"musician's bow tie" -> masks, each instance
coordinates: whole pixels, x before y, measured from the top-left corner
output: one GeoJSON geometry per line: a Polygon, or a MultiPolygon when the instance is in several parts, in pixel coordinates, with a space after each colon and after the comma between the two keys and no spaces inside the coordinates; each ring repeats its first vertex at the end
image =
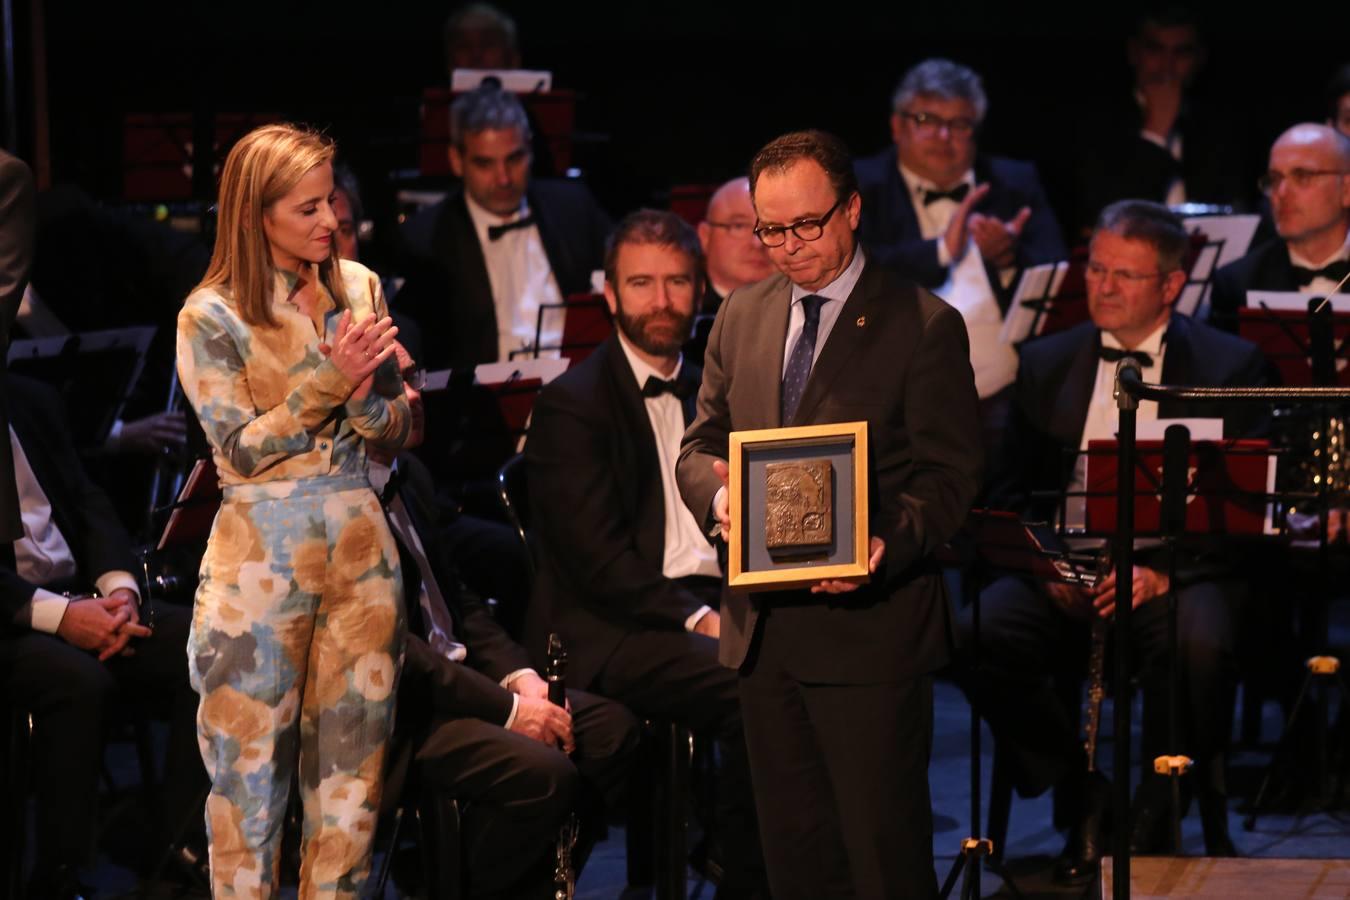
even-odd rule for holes
{"type": "Polygon", "coordinates": [[[649,376],[643,386],[642,393],[644,397],[658,397],[664,393],[669,393],[683,400],[693,395],[697,388],[691,381],[679,378],[671,380],[662,379],[655,376],[649,376]]]}
{"type": "Polygon", "coordinates": [[[1110,347],[1102,346],[1099,351],[1100,358],[1106,361],[1114,363],[1126,358],[1132,358],[1139,362],[1142,367],[1147,368],[1153,366],[1153,359],[1151,355],[1142,351],[1129,351],[1110,347]]]}
{"type": "Polygon", "coordinates": [[[497,225],[489,225],[488,230],[488,236],[490,241],[497,241],[505,234],[513,230],[518,229],[527,228],[535,225],[536,221],[533,215],[526,215],[515,221],[497,225]]]}
{"type": "Polygon", "coordinates": [[[960,203],[968,194],[970,187],[968,183],[962,183],[947,191],[941,191],[934,189],[924,190],[923,203],[927,206],[944,199],[948,199],[960,203]]]}
{"type": "Polygon", "coordinates": [[[1318,269],[1311,269],[1295,265],[1291,266],[1299,287],[1307,285],[1317,278],[1325,278],[1337,283],[1343,280],[1350,271],[1350,260],[1336,260],[1318,269]]]}

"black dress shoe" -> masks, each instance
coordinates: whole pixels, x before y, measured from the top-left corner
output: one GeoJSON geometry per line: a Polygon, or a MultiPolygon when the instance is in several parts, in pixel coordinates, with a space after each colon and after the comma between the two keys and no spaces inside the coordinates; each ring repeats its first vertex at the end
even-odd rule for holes
{"type": "Polygon", "coordinates": [[[1105,835],[1107,818],[1110,806],[1110,785],[1099,773],[1089,773],[1083,785],[1083,813],[1071,829],[1064,849],[1055,864],[1053,873],[1056,881],[1063,884],[1078,885],[1086,883],[1097,875],[1099,864],[1105,850],[1105,835]]]}

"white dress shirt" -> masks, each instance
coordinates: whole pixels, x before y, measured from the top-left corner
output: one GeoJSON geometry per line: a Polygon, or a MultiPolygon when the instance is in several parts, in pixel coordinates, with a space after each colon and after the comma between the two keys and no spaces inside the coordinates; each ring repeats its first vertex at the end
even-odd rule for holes
{"type": "MultiPolygon", "coordinates": [[[[669,392],[655,397],[644,397],[644,406],[653,431],[661,476],[664,513],[664,547],[662,572],[665,577],[675,579],[695,575],[720,578],[721,572],[715,551],[704,536],[678,491],[675,472],[685,425],[681,400],[669,392]]],[[[683,364],[682,357],[669,377],[663,374],[638,357],[625,335],[618,331],[619,342],[640,390],[650,376],[671,381],[678,376],[683,364]]],[[[710,609],[704,605],[686,620],[685,626],[690,632],[710,609]]]]}
{"type": "MultiPolygon", "coordinates": [[[[42,584],[73,579],[78,575],[77,564],[69,545],[55,522],[50,501],[35,476],[22,445],[11,425],[9,432],[24,535],[13,543],[17,575],[32,584],[42,584]]],[[[57,632],[70,599],[38,587],[30,601],[17,611],[13,621],[15,625],[53,634],[57,632]]],[[[131,572],[113,570],[97,576],[95,583],[100,595],[107,596],[117,589],[129,589],[139,597],[139,589],[131,572]]]]}
{"type": "MultiPolygon", "coordinates": [[[[494,241],[489,238],[488,227],[514,222],[531,214],[527,202],[523,200],[519,212],[503,218],[482,208],[466,192],[464,199],[482,249],[493,297],[498,333],[498,360],[508,362],[512,351],[533,351],[541,306],[562,304],[563,298],[543,245],[537,224],[507,231],[494,241]]],[[[562,315],[545,315],[540,338],[541,346],[557,348],[562,340],[562,315]]],[[[545,357],[558,359],[560,352],[555,349],[539,353],[545,357]]]]}
{"type": "MultiPolygon", "coordinates": [[[[1115,440],[1118,431],[1119,411],[1113,395],[1117,363],[1099,359],[1093,391],[1079,444],[1079,451],[1086,451],[1091,440],[1115,440]]],[[[1168,325],[1164,322],[1133,350],[1149,354],[1153,364],[1142,368],[1142,380],[1149,383],[1160,383],[1166,346],[1163,340],[1168,325]]],[[[1080,532],[1086,524],[1086,497],[1070,495],[1066,504],[1065,529],[1080,532]]],[[[1080,452],[1068,490],[1071,494],[1085,490],[1087,457],[1080,452]]],[[[1156,401],[1140,399],[1135,422],[1156,420],[1158,407],[1156,401]]],[[[1103,348],[1125,349],[1112,334],[1102,331],[1100,337],[1103,348]]]]}
{"type": "Polygon", "coordinates": [[[812,367],[818,358],[842,310],[844,304],[856,285],[866,261],[861,245],[857,245],[851,261],[835,280],[816,292],[793,283],[791,293],[788,328],[785,343],[782,374],[785,378],[793,349],[805,326],[805,311],[800,301],[807,296],[818,296],[826,299],[820,308],[817,332],[812,361],[812,367]]]}
{"type": "MultiPolygon", "coordinates": [[[[948,278],[933,292],[958,310],[965,321],[970,341],[970,360],[974,372],[978,396],[982,399],[992,396],[1012,383],[1016,377],[1018,358],[1013,348],[1000,340],[1003,323],[1003,313],[999,306],[983,260],[973,236],[969,235],[959,259],[952,261],[944,238],[949,223],[959,204],[955,200],[943,198],[925,206],[923,194],[938,187],[901,165],[900,172],[908,191],[924,240],[936,240],[939,264],[947,268],[948,278]]],[[[976,182],[973,170],[968,170],[961,182],[973,190],[976,182]]]]}
{"type": "MultiPolygon", "coordinates": [[[[1168,135],[1161,135],[1141,128],[1140,133],[1141,138],[1165,150],[1178,162],[1183,161],[1183,138],[1175,129],[1168,135]]],[[[1178,176],[1169,185],[1163,202],[1170,207],[1183,204],[1188,200],[1183,179],[1178,176]]],[[[1134,96],[1142,112],[1144,107],[1144,95],[1136,89],[1134,96]]]]}
{"type": "MultiPolygon", "coordinates": [[[[1291,264],[1312,270],[1316,270],[1338,261],[1350,259],[1350,230],[1348,230],[1345,240],[1339,250],[1329,257],[1318,262],[1311,261],[1299,254],[1292,248],[1287,248],[1291,264]]],[[[1325,296],[1337,287],[1337,282],[1329,278],[1318,276],[1309,283],[1298,289],[1300,293],[1325,296]]]]}

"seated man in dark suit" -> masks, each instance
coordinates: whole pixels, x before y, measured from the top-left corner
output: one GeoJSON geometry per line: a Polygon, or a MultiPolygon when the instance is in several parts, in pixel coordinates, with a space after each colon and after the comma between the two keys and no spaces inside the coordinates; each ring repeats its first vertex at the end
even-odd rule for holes
{"type": "Polygon", "coordinates": [[[1245,307],[1247,291],[1279,291],[1324,295],[1334,289],[1350,268],[1350,139],[1326,124],[1303,123],[1286,130],[1271,147],[1268,170],[1261,182],[1269,198],[1278,238],[1254,247],[1247,255],[1221,268],[1214,277],[1211,296],[1211,324],[1233,332],[1238,328],[1238,310],[1245,307]]]}
{"type": "Polygon", "coordinates": [[[774,270],[763,245],[754,234],[756,218],[751,200],[748,177],[739,176],[721,185],[710,198],[704,219],[696,227],[707,265],[707,284],[697,312],[701,315],[713,315],[731,291],[769,277],[774,270]]]}
{"type": "Polygon", "coordinates": [[[719,740],[722,768],[714,829],[721,842],[725,867],[718,897],[750,897],[763,888],[763,868],[757,838],[735,674],[718,663],[720,569],[715,550],[676,492],[675,464],[701,375],[698,365],[680,357],[704,276],[702,252],[693,229],[672,213],[641,210],[621,221],[606,256],[606,297],[618,330],[589,357],[545,387],[536,403],[526,449],[531,506],[539,540],[539,570],[527,623],[528,645],[535,651],[549,630],[561,633],[570,649],[575,684],[621,702],[640,715],[672,719],[719,740]]]}
{"type": "Polygon", "coordinates": [[[1255,170],[1244,124],[1250,117],[1242,106],[1231,104],[1220,91],[1205,91],[1197,84],[1208,56],[1197,18],[1182,6],[1143,13],[1126,45],[1130,79],[1076,118],[1075,157],[1078,203],[1075,228],[1088,228],[1099,210],[1110,203],[1127,198],[1140,198],[1175,205],[1188,202],[1252,207],[1255,170]]]}
{"type": "Polygon", "coordinates": [[[858,234],[870,257],[907,275],[954,306],[965,320],[986,437],[986,450],[1004,421],[1006,403],[994,400],[1014,382],[1017,358],[1011,346],[998,340],[1016,269],[1068,258],[1060,230],[1033,165],[978,152],[977,133],[988,105],[980,77],[968,68],[943,59],[929,59],[907,71],[894,93],[890,123],[894,146],[856,163],[863,208],[858,234]]]}
{"type": "MultiPolygon", "coordinates": [[[[463,182],[441,201],[410,219],[402,229],[406,252],[406,283],[394,300],[394,308],[413,317],[427,334],[437,335],[420,362],[429,369],[458,368],[507,359],[513,351],[533,351],[540,306],[561,303],[568,294],[590,291],[592,271],[600,268],[610,221],[581,183],[531,178],[530,128],[524,110],[515,96],[489,84],[460,96],[451,107],[450,167],[463,182]]],[[[540,336],[540,346],[558,347],[562,335],[555,330],[540,336]]]]}
{"type": "Polygon", "coordinates": [[[196,696],[190,687],[184,657],[191,612],[181,607],[153,604],[153,630],[144,624],[130,541],[108,500],[86,475],[72,442],[59,396],[45,385],[11,374],[7,381],[12,446],[24,533],[14,544],[13,562],[0,569],[0,680],[7,701],[32,715],[32,782],[36,796],[36,862],[27,896],[49,898],[77,897],[79,869],[91,862],[104,728],[119,688],[124,701],[167,716],[171,725],[164,781],[163,839],[190,816],[207,783],[195,734],[196,696]]]}
{"type": "MultiPolygon", "coordinates": [[[[1203,386],[1251,386],[1263,382],[1264,358],[1256,346],[1203,325],[1171,310],[1186,278],[1182,265],[1189,241],[1180,219],[1158,204],[1125,200],[1104,210],[1091,243],[1086,283],[1091,321],[1023,345],[1011,424],[991,487],[994,502],[1031,520],[1053,521],[1058,504],[1053,493],[1084,490],[1086,456],[1065,454],[1114,437],[1118,416],[1112,393],[1117,358],[1140,353],[1145,382],[1203,386]]],[[[1062,880],[1090,878],[1101,853],[1101,805],[1107,791],[1099,780],[1087,781],[1084,754],[1075,729],[1076,715],[1059,701],[1055,680],[1082,677],[1089,622],[1115,610],[1114,575],[1092,591],[1004,576],[981,593],[980,671],[967,674],[966,688],[1016,766],[1018,790],[1031,796],[1055,785],[1082,816],[1057,867],[1062,880]]],[[[1144,673],[1145,713],[1142,748],[1146,772],[1157,754],[1181,752],[1197,762],[1187,781],[1198,795],[1208,855],[1232,855],[1226,824],[1225,758],[1235,693],[1234,624],[1244,590],[1225,560],[1183,556],[1176,585],[1170,585],[1165,556],[1143,552],[1134,570],[1133,639],[1144,673]],[[1167,592],[1177,589],[1182,697],[1180,747],[1166,747],[1167,592]]],[[[1260,411],[1244,405],[1140,401],[1138,418],[1223,417],[1225,438],[1247,437],[1264,422],[1260,411]]],[[[1140,852],[1154,852],[1167,821],[1166,782],[1146,773],[1137,798],[1132,842],[1140,852]]],[[[1068,499],[1063,524],[1071,532],[1084,526],[1084,497],[1068,499]]],[[[972,646],[970,609],[960,619],[962,646],[972,646]]],[[[1125,827],[1124,811],[1116,811],[1117,827],[1125,827]]]]}
{"type": "MultiPolygon", "coordinates": [[[[445,520],[428,470],[410,453],[391,454],[371,448],[370,477],[375,490],[382,492],[392,531],[399,545],[410,631],[400,692],[399,730],[417,741],[416,756],[428,783],[463,803],[463,839],[470,897],[551,897],[554,843],[567,816],[580,808],[586,825],[580,859],[602,824],[602,801],[617,801],[639,736],[637,721],[620,705],[580,691],[568,691],[568,710],[549,703],[546,683],[531,666],[526,651],[509,637],[479,598],[461,584],[442,537],[445,520]]],[[[401,346],[397,351],[414,424],[406,446],[412,448],[421,440],[425,420],[413,360],[401,346]]]]}

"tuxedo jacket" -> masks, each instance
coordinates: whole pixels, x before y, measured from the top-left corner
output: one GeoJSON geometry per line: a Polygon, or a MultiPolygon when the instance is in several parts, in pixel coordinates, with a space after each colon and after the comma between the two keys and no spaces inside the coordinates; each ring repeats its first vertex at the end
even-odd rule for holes
{"type": "MultiPolygon", "coordinates": [[[[29,279],[33,258],[35,227],[35,186],[32,174],[22,161],[0,150],[0,350],[7,352],[12,331],[22,298],[29,279]]],[[[23,535],[13,471],[12,451],[6,439],[0,442],[0,541],[11,542],[23,535]]],[[[0,427],[5,425],[5,372],[0,367],[0,427]]]]}
{"type": "MultiPolygon", "coordinates": [[[[855,166],[863,205],[858,235],[872,260],[888,265],[930,290],[941,286],[948,278],[948,268],[938,264],[937,239],[924,240],[911,196],[897,166],[897,150],[893,146],[872,157],[857,160],[855,166]]],[[[977,156],[973,167],[977,185],[989,183],[990,191],[974,210],[1006,221],[1012,218],[1025,206],[1032,210],[1016,247],[1016,265],[1020,268],[1068,259],[1060,226],[1046,196],[1033,164],[994,156],[977,156]]],[[[990,270],[990,282],[1005,309],[1008,298],[1000,295],[998,273],[990,270]]]]}
{"type": "MultiPolygon", "coordinates": [[[[427,335],[437,336],[425,344],[426,359],[418,360],[429,369],[460,368],[498,360],[498,328],[490,281],[484,255],[461,188],[455,188],[439,203],[422,211],[403,226],[405,284],[393,301],[395,308],[415,319],[427,335]]],[[[604,246],[611,224],[587,188],[579,182],[534,179],[527,191],[527,200],[562,296],[589,291],[591,272],[603,266],[604,246]]]]}
{"type": "Polygon", "coordinates": [[[681,493],[698,520],[712,525],[712,503],[721,484],[710,463],[728,458],[728,435],[734,431],[864,420],[868,423],[870,532],[887,544],[883,565],[867,586],[837,597],[792,591],[745,594],[723,591],[720,659],[730,667],[744,664],[762,611],[782,617],[782,634],[798,680],[820,683],[857,684],[907,680],[945,665],[950,651],[950,613],[933,553],[958,530],[980,483],[981,457],[977,404],[964,321],[958,312],[928,292],[869,258],[816,359],[793,420],[781,422],[780,392],[791,295],[790,281],[780,275],[733,292],[721,308],[709,340],[696,420],[685,435],[678,470],[681,493]]]}
{"type": "Polygon", "coordinates": [[[426,643],[430,630],[418,601],[425,573],[421,573],[400,539],[400,556],[410,636],[407,651],[406,697],[421,694],[424,701],[408,700],[406,706],[414,717],[428,710],[443,718],[474,718],[504,726],[512,708],[512,694],[498,683],[509,673],[530,666],[526,651],[512,640],[477,595],[461,584],[456,568],[447,553],[439,532],[449,521],[438,501],[430,473],[414,455],[404,452],[398,456],[399,479],[396,488],[407,509],[453,622],[454,639],[464,644],[469,652],[465,663],[452,663],[439,656],[426,643]]]}
{"type": "MultiPolygon", "coordinates": [[[[538,569],[527,619],[527,645],[537,656],[550,629],[559,632],[569,649],[570,685],[586,690],[621,640],[648,630],[683,631],[686,619],[704,605],[702,599],[663,574],[665,547],[665,504],[655,437],[636,378],[615,333],[585,360],[546,386],[536,401],[525,449],[531,522],[537,537],[538,569]]],[[[685,358],[679,378],[696,386],[700,377],[700,367],[685,358]]],[[[693,413],[693,395],[686,402],[686,421],[693,413]]]]}
{"type": "Polygon", "coordinates": [[[1215,274],[1211,285],[1210,306],[1210,324],[1235,334],[1238,328],[1238,311],[1246,306],[1246,293],[1251,290],[1292,292],[1301,289],[1283,240],[1277,238],[1254,247],[1244,256],[1220,268],[1215,274]]]}
{"type": "Polygon", "coordinates": [[[1255,185],[1260,163],[1251,151],[1243,123],[1247,117],[1218,98],[1196,95],[1187,97],[1174,129],[1182,140],[1182,159],[1178,162],[1167,149],[1141,136],[1143,116],[1130,88],[1117,93],[1115,101],[1103,104],[1096,112],[1079,117],[1074,161],[1076,168],[1079,227],[1090,228],[1105,205],[1124,199],[1144,199],[1163,203],[1174,179],[1183,179],[1188,202],[1234,205],[1240,212],[1254,208],[1255,185]]]}
{"type": "MultiPolygon", "coordinates": [[[[990,505],[1008,509],[1041,521],[1052,521],[1059,502],[1051,498],[1032,499],[1033,492],[1061,492],[1067,489],[1073,474],[1074,458],[1068,451],[1078,451],[1097,375],[1101,342],[1099,330],[1089,321],[1068,330],[1027,342],[1021,346],[1019,372],[1015,386],[1014,407],[1000,456],[991,466],[990,505]]],[[[1266,382],[1264,357],[1257,345],[1174,313],[1166,331],[1161,381],[1167,384],[1213,387],[1258,386],[1266,382]]],[[[1225,438],[1260,437],[1268,419],[1260,405],[1167,400],[1159,402],[1158,418],[1196,417],[1223,418],[1225,438]]]]}
{"type": "MultiPolygon", "coordinates": [[[[78,577],[89,586],[102,574],[116,570],[135,572],[135,563],[130,540],[106,494],[87,476],[74,445],[65,416],[65,407],[56,391],[42,383],[10,373],[6,383],[10,422],[36,478],[50,503],[53,519],[69,546],[77,566],[78,577]]],[[[11,629],[14,616],[42,585],[28,582],[6,565],[0,568],[0,632],[11,629]]],[[[8,447],[9,439],[6,432],[3,443],[8,447]]]]}

